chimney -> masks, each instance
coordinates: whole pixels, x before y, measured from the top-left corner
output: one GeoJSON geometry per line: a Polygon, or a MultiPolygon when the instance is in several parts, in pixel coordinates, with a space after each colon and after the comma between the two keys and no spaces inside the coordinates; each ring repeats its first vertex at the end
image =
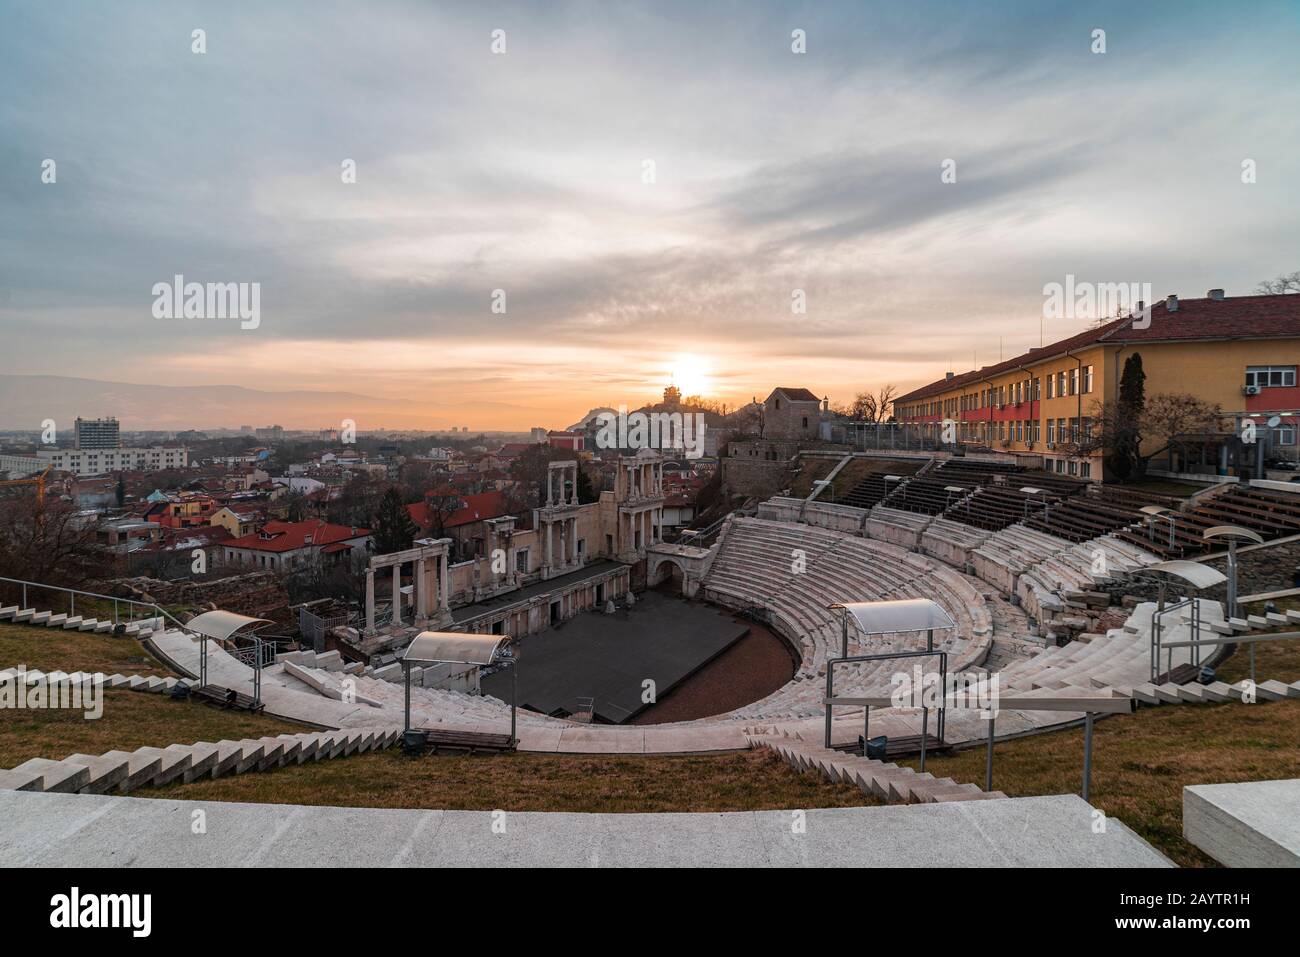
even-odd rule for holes
{"type": "Polygon", "coordinates": [[[1214,301],[1222,301],[1225,297],[1225,293],[1223,288],[1212,288],[1207,291],[1207,298],[1214,301]]]}
{"type": "Polygon", "coordinates": [[[1178,310],[1178,299],[1177,295],[1172,294],[1167,296],[1166,303],[1166,311],[1171,313],[1178,310]]]}
{"type": "Polygon", "coordinates": [[[945,376],[945,379],[949,381],[954,378],[954,372],[948,371],[945,376]]]}

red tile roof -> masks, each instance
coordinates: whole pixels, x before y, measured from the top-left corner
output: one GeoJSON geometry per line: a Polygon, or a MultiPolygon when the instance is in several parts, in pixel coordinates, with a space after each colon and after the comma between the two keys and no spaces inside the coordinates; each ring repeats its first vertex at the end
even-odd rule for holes
{"type": "Polygon", "coordinates": [[[1100,343],[1130,343],[1249,338],[1300,338],[1300,294],[1231,297],[1217,300],[1207,298],[1180,300],[1176,309],[1170,312],[1164,299],[1151,308],[1150,321],[1145,328],[1134,328],[1135,317],[1120,318],[993,365],[935,381],[895,399],[895,405],[935,395],[1001,373],[1013,370],[1022,365],[1100,343]]]}
{"type": "MultiPolygon", "coordinates": [[[[504,493],[497,491],[459,496],[462,505],[443,522],[443,528],[452,528],[509,514],[504,493]]],[[[432,515],[427,500],[407,506],[408,512],[415,523],[422,529],[427,530],[432,526],[432,515]]],[[[449,494],[449,490],[440,490],[437,494],[449,494]]]]}
{"type": "Polygon", "coordinates": [[[285,552],[305,547],[309,544],[313,546],[322,546],[364,537],[370,534],[369,529],[335,525],[319,520],[308,520],[299,522],[269,521],[259,533],[253,533],[224,543],[229,547],[271,552],[285,552]]]}

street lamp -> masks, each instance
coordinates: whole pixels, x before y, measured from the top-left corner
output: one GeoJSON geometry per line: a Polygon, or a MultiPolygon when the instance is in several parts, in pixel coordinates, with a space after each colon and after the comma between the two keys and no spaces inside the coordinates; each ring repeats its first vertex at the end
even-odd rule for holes
{"type": "MultiPolygon", "coordinates": [[[[1238,570],[1236,554],[1238,542],[1245,541],[1263,545],[1264,538],[1252,530],[1237,525],[1221,525],[1207,529],[1202,536],[1207,542],[1215,542],[1226,541],[1228,545],[1227,582],[1227,597],[1228,615],[1229,619],[1240,617],[1237,601],[1238,587],[1238,570]]],[[[1250,643],[1250,656],[1251,680],[1255,681],[1255,645],[1250,643]]]]}
{"type": "Polygon", "coordinates": [[[1168,508],[1156,505],[1142,506],[1139,511],[1151,517],[1152,521],[1148,522],[1148,537],[1150,541],[1155,542],[1155,517],[1163,515],[1167,516],[1169,524],[1169,539],[1168,546],[1171,552],[1175,549],[1175,533],[1176,523],[1175,519],[1176,513],[1168,508]]]}
{"type": "Polygon", "coordinates": [[[945,487],[947,497],[945,505],[945,512],[951,505],[953,493],[965,493],[968,489],[960,486],[950,485],[945,487]]]}
{"type": "MultiPolygon", "coordinates": [[[[1025,486],[1027,487],[1021,487],[1020,491],[1028,496],[1024,501],[1023,514],[1024,519],[1028,519],[1029,504],[1032,496],[1038,496],[1044,493],[1044,490],[1040,488],[1025,486]]],[[[1049,501],[1046,497],[1041,500],[1044,506],[1043,513],[1045,520],[1048,513],[1049,501]]]]}

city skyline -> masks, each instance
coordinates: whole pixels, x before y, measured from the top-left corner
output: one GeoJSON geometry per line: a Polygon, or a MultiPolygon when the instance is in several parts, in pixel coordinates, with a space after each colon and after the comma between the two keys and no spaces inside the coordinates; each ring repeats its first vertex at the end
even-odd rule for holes
{"type": "MultiPolygon", "coordinates": [[[[1085,329],[1097,316],[1042,321],[1044,285],[1067,280],[1150,283],[1156,295],[1250,294],[1259,282],[1298,268],[1290,243],[1300,224],[1300,135],[1275,118],[1300,113],[1291,57],[1300,28],[1296,6],[1280,2],[1248,22],[1209,4],[1096,5],[1085,11],[1014,3],[994,10],[838,5],[795,11],[758,3],[730,8],[563,6],[542,14],[519,5],[484,5],[450,19],[419,5],[396,5],[381,23],[334,5],[239,11],[180,4],[161,10],[79,8],[76,18],[18,3],[1,42],[2,119],[0,323],[12,372],[164,385],[342,392],[373,398],[392,427],[517,429],[572,422],[592,407],[654,398],[669,381],[736,406],[780,382],[842,401],[889,382],[905,390],[1085,329]],[[201,283],[258,284],[260,320],[157,318],[154,288],[179,276],[201,283]]],[[[258,419],[312,427],[328,417],[305,401],[275,400],[258,419]]]]}

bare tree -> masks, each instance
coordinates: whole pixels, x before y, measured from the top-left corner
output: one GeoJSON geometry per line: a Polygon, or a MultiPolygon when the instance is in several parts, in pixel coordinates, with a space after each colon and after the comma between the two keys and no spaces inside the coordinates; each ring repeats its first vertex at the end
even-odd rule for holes
{"type": "Polygon", "coordinates": [[[50,498],[41,503],[32,496],[0,502],[0,576],[58,585],[83,588],[103,575],[109,566],[97,545],[94,527],[86,522],[71,503],[50,498]]]}
{"type": "Polygon", "coordinates": [[[893,402],[898,393],[897,387],[892,384],[882,385],[875,393],[867,391],[857,393],[849,406],[837,406],[835,411],[848,419],[876,424],[884,422],[888,420],[893,402]]]}
{"type": "Polygon", "coordinates": [[[1070,454],[1087,454],[1101,449],[1109,453],[1126,450],[1132,458],[1133,476],[1140,478],[1145,475],[1151,461],[1171,448],[1180,446],[1184,438],[1221,431],[1224,425],[1225,416],[1220,404],[1207,402],[1189,394],[1159,393],[1146,398],[1143,405],[1136,414],[1124,411],[1116,401],[1095,404],[1092,432],[1065,444],[1065,451],[1070,454]]]}
{"type": "Polygon", "coordinates": [[[428,519],[427,529],[430,537],[437,538],[446,537],[446,522],[465,505],[464,500],[459,493],[452,489],[444,488],[428,493],[423,500],[426,506],[428,519]]]}
{"type": "Polygon", "coordinates": [[[1300,293],[1300,271],[1296,271],[1289,274],[1284,274],[1274,279],[1260,282],[1255,289],[1258,294],[1267,294],[1271,295],[1293,293],[1300,293]]]}

